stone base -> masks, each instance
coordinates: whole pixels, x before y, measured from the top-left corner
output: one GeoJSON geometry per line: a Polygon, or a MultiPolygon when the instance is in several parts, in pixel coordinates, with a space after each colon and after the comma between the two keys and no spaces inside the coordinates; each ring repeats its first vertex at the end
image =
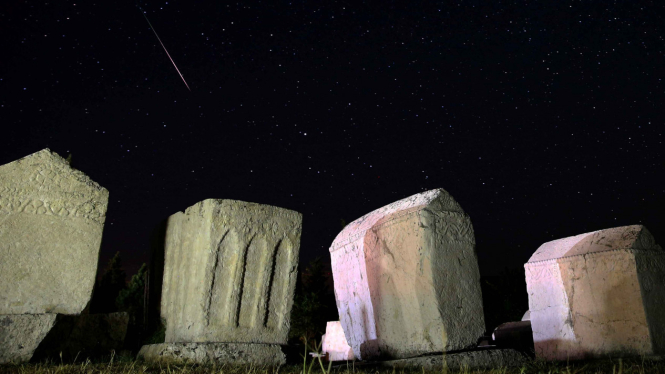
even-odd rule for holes
{"type": "MultiPolygon", "coordinates": [[[[459,370],[467,367],[472,370],[519,366],[525,364],[532,359],[518,351],[511,349],[485,349],[470,351],[445,354],[446,365],[449,370],[459,370]]],[[[394,360],[373,362],[354,362],[354,368],[364,370],[380,367],[385,367],[399,369],[417,368],[418,369],[422,368],[426,370],[442,370],[444,356],[440,354],[438,355],[424,356],[411,358],[394,360]]],[[[339,365],[334,365],[333,368],[342,369],[346,369],[346,363],[339,365]]]]}
{"type": "Polygon", "coordinates": [[[0,363],[20,363],[50,359],[67,362],[106,355],[112,351],[121,349],[123,345],[129,317],[126,312],[105,314],[91,314],[74,316],[58,314],[30,314],[0,315],[0,363]]]}
{"type": "Polygon", "coordinates": [[[277,366],[286,364],[286,357],[279,344],[243,343],[167,343],[144,345],[138,353],[138,357],[151,362],[171,362],[209,364],[253,365],[262,366],[277,366]]]}
{"type": "Polygon", "coordinates": [[[16,315],[0,315],[0,364],[11,363],[22,363],[27,362],[32,358],[35,351],[55,325],[57,314],[20,314],[16,315]]]}

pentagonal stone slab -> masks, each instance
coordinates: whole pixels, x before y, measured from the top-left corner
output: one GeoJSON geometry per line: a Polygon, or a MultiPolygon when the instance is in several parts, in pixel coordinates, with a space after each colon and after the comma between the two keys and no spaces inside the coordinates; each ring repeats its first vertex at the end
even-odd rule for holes
{"type": "Polygon", "coordinates": [[[580,359],[589,357],[662,354],[665,347],[665,253],[644,226],[634,225],[601,230],[545,243],[534,253],[525,267],[530,313],[535,349],[537,357],[554,360],[580,359]]]}
{"type": "Polygon", "coordinates": [[[341,323],[347,340],[357,358],[366,360],[378,355],[396,358],[411,357],[425,353],[455,350],[473,346],[484,331],[484,320],[473,229],[469,218],[455,200],[442,188],[411,196],[376,210],[350,223],[336,238],[330,248],[336,299],[341,323]]]}
{"type": "Polygon", "coordinates": [[[166,229],[164,271],[161,302],[161,315],[166,321],[166,343],[205,342],[233,342],[286,344],[290,323],[290,313],[293,302],[303,215],[297,212],[277,207],[233,200],[208,199],[189,207],[184,213],[180,212],[169,217],[166,229]]]}
{"type": "Polygon", "coordinates": [[[97,270],[99,253],[108,199],[108,191],[81,172],[70,167],[64,159],[48,149],[40,151],[0,167],[0,314],[35,314],[50,313],[79,314],[90,300],[97,270]]]}

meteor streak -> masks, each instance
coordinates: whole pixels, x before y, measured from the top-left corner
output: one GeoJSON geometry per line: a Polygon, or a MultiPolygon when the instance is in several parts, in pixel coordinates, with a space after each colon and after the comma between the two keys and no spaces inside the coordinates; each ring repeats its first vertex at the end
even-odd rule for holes
{"type": "Polygon", "coordinates": [[[183,76],[180,72],[175,63],[166,49],[164,45],[153,27],[141,7],[139,7],[140,10],[142,14],[146,20],[163,48],[183,81],[186,86],[191,93],[191,90],[188,85],[183,76]]]}

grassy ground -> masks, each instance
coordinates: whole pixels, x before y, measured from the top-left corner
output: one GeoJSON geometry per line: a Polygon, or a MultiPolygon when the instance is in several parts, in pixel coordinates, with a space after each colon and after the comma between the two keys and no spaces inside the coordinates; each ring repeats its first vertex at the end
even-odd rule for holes
{"type": "Polygon", "coordinates": [[[245,366],[222,366],[191,364],[167,364],[149,363],[137,360],[132,357],[108,357],[107,361],[85,362],[70,364],[51,362],[28,364],[12,364],[0,365],[0,373],[33,374],[85,374],[138,374],[142,373],[161,374],[201,374],[205,373],[226,374],[315,374],[327,372],[331,369],[336,374],[414,374],[419,373],[426,374],[459,373],[498,374],[537,373],[550,374],[599,373],[626,374],[665,373],[665,361],[659,361],[640,359],[613,359],[581,362],[561,363],[545,362],[537,360],[521,367],[505,368],[497,368],[485,370],[462,370],[458,371],[441,369],[437,370],[412,369],[406,370],[381,369],[361,370],[355,369],[353,363],[337,364],[331,367],[321,361],[308,359],[306,365],[286,365],[278,368],[245,366]]]}

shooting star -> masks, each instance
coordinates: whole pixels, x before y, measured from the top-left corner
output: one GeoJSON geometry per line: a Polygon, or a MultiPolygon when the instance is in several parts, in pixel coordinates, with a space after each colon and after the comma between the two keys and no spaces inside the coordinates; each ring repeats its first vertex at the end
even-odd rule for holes
{"type": "Polygon", "coordinates": [[[154,33],[169,58],[186,86],[191,93],[191,90],[184,78],[182,74],[180,72],[175,63],[166,49],[164,45],[156,32],[154,28],[151,24],[142,8],[139,6],[141,13],[144,17],[148,23],[151,29],[154,33]]]}

